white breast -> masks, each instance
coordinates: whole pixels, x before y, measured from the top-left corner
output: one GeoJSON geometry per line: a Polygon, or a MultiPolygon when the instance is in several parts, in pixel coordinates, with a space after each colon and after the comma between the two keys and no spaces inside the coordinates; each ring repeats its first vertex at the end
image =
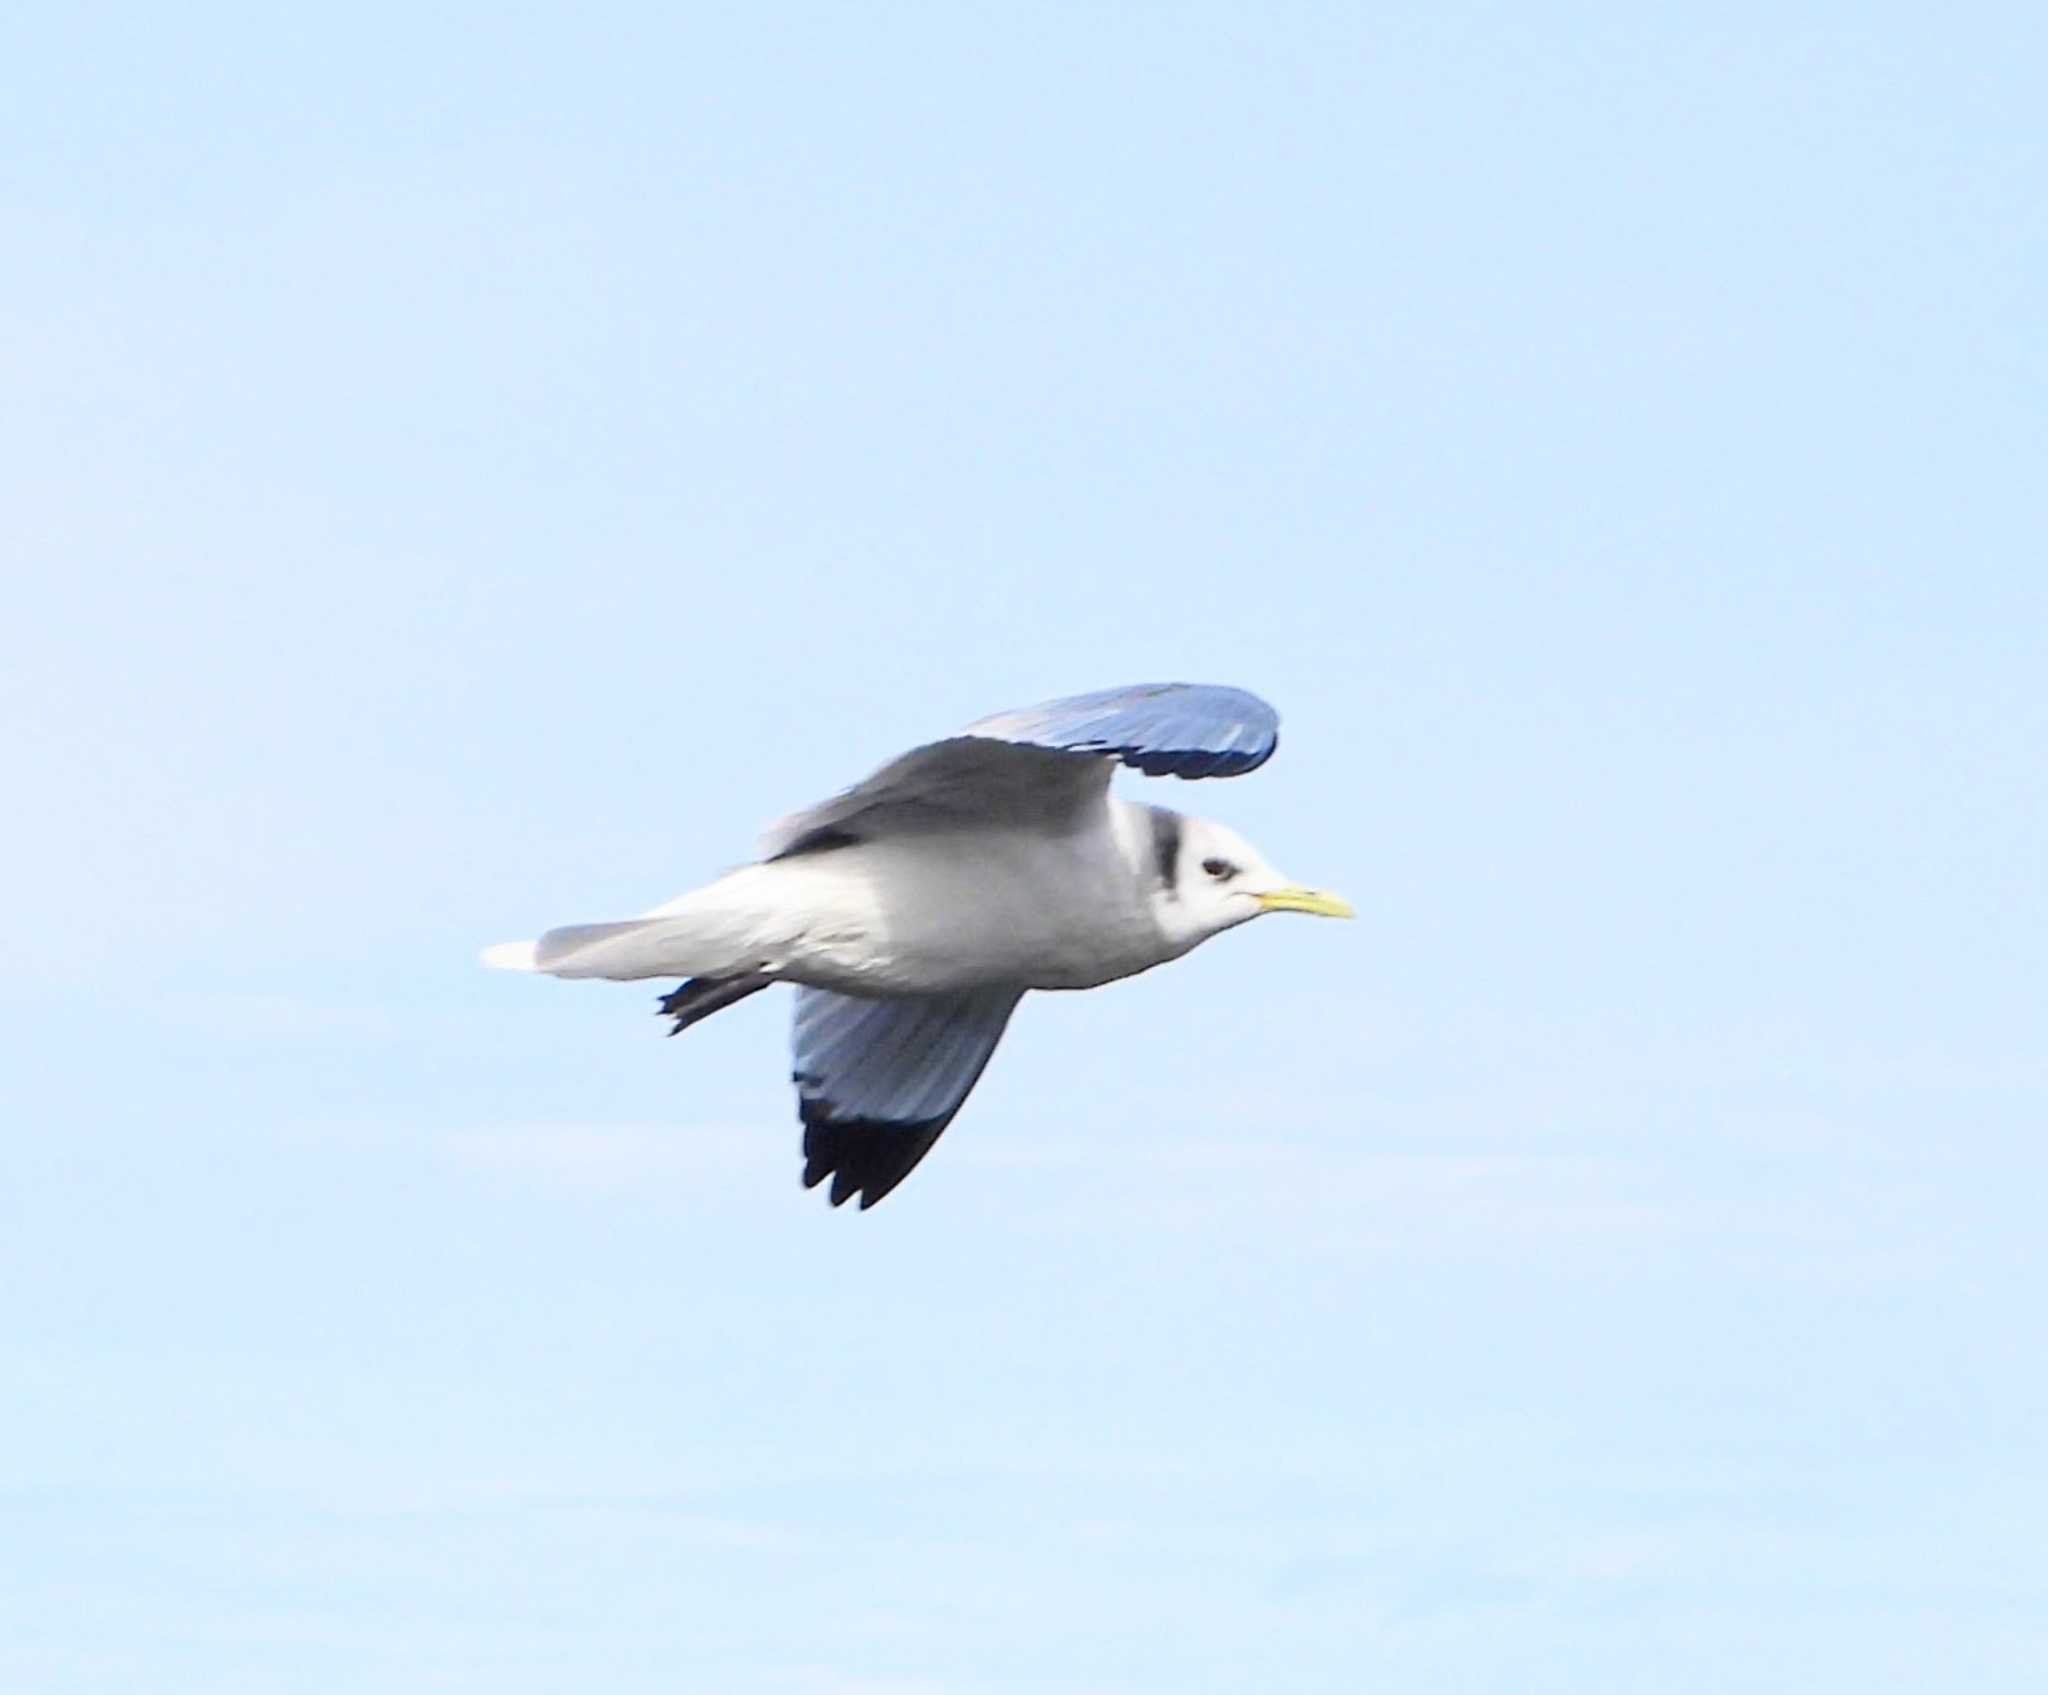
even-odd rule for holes
{"type": "Polygon", "coordinates": [[[1002,984],[1049,989],[1090,987],[1155,965],[1177,952],[1162,936],[1114,811],[1105,805],[1068,833],[979,828],[892,835],[763,867],[789,873],[786,890],[799,896],[808,918],[785,975],[845,992],[938,993],[1002,984]]]}

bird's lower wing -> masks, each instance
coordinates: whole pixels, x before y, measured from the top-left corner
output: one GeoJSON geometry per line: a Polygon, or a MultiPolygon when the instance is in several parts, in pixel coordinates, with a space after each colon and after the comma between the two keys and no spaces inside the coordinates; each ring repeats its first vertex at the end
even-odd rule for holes
{"type": "Polygon", "coordinates": [[[1023,991],[1006,988],[943,996],[867,999],[806,987],[798,995],[793,1039],[794,1070],[804,1131],[804,1184],[810,1188],[831,1177],[830,1201],[836,1206],[858,1193],[862,1210],[872,1206],[904,1179],[950,1123],[987,1064],[1023,991]]]}

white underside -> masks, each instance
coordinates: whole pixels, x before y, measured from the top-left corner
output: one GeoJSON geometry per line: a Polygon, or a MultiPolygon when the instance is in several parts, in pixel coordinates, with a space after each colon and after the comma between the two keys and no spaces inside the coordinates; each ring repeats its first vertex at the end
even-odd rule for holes
{"type": "Polygon", "coordinates": [[[855,995],[943,994],[999,985],[1052,989],[1086,988],[1132,974],[1178,956],[1187,946],[1164,935],[1149,900],[1142,812],[1106,795],[1062,830],[990,824],[886,834],[859,843],[745,866],[634,921],[553,931],[536,942],[505,943],[484,951],[485,964],[564,977],[630,979],[758,973],[855,995]]]}

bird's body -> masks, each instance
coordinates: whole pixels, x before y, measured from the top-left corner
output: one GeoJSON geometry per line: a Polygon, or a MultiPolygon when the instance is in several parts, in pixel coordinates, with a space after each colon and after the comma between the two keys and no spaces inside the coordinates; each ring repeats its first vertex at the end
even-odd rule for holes
{"type": "Polygon", "coordinates": [[[806,1128],[807,1184],[834,1175],[833,1203],[857,1191],[869,1206],[914,1166],[966,1098],[1023,992],[1091,988],[1177,958],[1211,935],[1270,909],[1349,914],[1342,901],[1287,883],[1227,828],[1115,797],[1108,782],[1117,760],[1186,775],[1230,775],[1263,762],[1277,736],[1271,708],[1237,690],[1161,685],[1077,698],[981,721],[961,735],[915,749],[851,790],[774,828],[759,858],[634,920],[553,929],[537,941],[486,949],[487,963],[575,978],[690,978],[661,1004],[678,1029],[777,981],[799,985],[796,1074],[806,1128]]]}
{"type": "Polygon", "coordinates": [[[1152,810],[1104,793],[1098,804],[1059,829],[1023,831],[966,823],[808,849],[745,865],[624,925],[586,927],[614,933],[595,937],[573,929],[554,944],[540,943],[539,967],[565,978],[729,977],[748,973],[853,995],[947,994],[1006,984],[1028,989],[1084,989],[1133,974],[1184,953],[1192,941],[1168,933],[1155,910],[1159,876],[1152,854],[1152,810]]]}
{"type": "Polygon", "coordinates": [[[846,994],[950,994],[1002,984],[1035,989],[1087,989],[1170,958],[1125,845],[1132,826],[1122,815],[1138,809],[1107,795],[1104,803],[1065,829],[1029,832],[969,826],[885,837],[766,862],[737,873],[754,899],[799,921],[789,957],[773,974],[846,994]]]}

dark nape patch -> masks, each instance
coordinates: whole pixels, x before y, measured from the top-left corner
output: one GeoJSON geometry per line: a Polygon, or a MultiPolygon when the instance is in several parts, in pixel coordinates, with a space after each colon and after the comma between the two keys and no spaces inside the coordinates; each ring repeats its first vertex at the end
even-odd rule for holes
{"type": "Polygon", "coordinates": [[[674,1018],[676,1022],[668,1033],[671,1037],[716,1012],[769,986],[774,980],[765,974],[748,974],[734,977],[689,979],[658,1001],[658,1015],[674,1018]]]}
{"type": "Polygon", "coordinates": [[[830,1203],[836,1207],[858,1193],[860,1210],[867,1210],[892,1191],[926,1155],[955,1114],[950,1112],[936,1118],[911,1121],[832,1118],[829,1104],[818,1099],[799,1102],[803,1125],[804,1187],[813,1188],[831,1176],[830,1203]]]}
{"type": "Polygon", "coordinates": [[[1162,886],[1169,894],[1175,889],[1177,863],[1182,846],[1184,821],[1180,815],[1167,808],[1150,807],[1152,839],[1156,870],[1162,886]]]}
{"type": "Polygon", "coordinates": [[[801,834],[771,858],[777,860],[803,855],[826,852],[857,845],[864,839],[857,834],[837,826],[825,825],[801,834]]]}

